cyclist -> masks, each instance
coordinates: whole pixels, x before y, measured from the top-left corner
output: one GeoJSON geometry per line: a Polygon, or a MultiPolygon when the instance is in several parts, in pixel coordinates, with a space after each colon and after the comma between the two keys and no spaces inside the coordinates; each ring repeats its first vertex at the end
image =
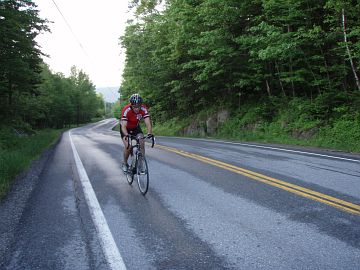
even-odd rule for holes
{"type": "MultiPolygon", "coordinates": [[[[129,134],[137,137],[144,138],[143,133],[139,124],[141,119],[145,119],[144,120],[148,134],[146,135],[150,138],[153,137],[152,132],[152,124],[151,120],[150,115],[147,108],[143,103],[142,97],[138,94],[132,94],[129,100],[130,103],[125,106],[122,110],[120,126],[120,131],[124,146],[124,151],[122,169],[126,173],[128,169],[128,158],[130,154],[130,150],[128,146],[129,134]]],[[[144,155],[145,149],[144,144],[144,140],[141,140],[141,150],[144,155]]]]}

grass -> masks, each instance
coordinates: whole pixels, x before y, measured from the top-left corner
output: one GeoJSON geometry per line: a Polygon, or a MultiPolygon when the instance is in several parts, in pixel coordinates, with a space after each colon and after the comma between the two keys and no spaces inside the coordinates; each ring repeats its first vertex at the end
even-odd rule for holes
{"type": "MultiPolygon", "coordinates": [[[[217,133],[212,135],[213,138],[241,141],[271,143],[315,147],[345,151],[355,153],[360,153],[360,115],[355,113],[349,114],[344,113],[327,121],[321,121],[309,114],[307,110],[297,112],[293,107],[280,113],[274,118],[266,119],[263,108],[254,107],[246,107],[243,111],[237,112],[217,129],[217,133]]],[[[154,127],[154,135],[177,136],[182,135],[184,128],[184,122],[177,121],[175,118],[154,127]]],[[[198,121],[199,117],[194,116],[192,121],[198,121]]]]}
{"type": "Polygon", "coordinates": [[[347,137],[346,134],[343,134],[339,137],[347,138],[347,140],[342,140],[331,135],[332,134],[332,128],[328,127],[323,127],[319,133],[308,139],[304,138],[298,138],[291,136],[291,134],[283,131],[279,132],[275,132],[271,129],[259,130],[243,130],[239,131],[236,135],[232,134],[229,135],[222,132],[214,137],[218,138],[236,140],[241,141],[269,143],[272,143],[288,145],[294,145],[314,147],[345,151],[350,152],[356,153],[360,153],[360,142],[355,140],[355,138],[347,137]]]}
{"type": "Polygon", "coordinates": [[[56,142],[63,130],[41,130],[32,135],[19,136],[14,134],[12,130],[8,128],[2,128],[0,131],[0,198],[3,198],[9,189],[12,182],[18,174],[27,169],[32,161],[38,158],[45,149],[56,142]]]}
{"type": "Polygon", "coordinates": [[[174,118],[164,123],[158,124],[160,123],[156,123],[153,128],[153,133],[157,135],[168,136],[177,136],[184,128],[190,124],[190,121],[186,119],[180,120],[178,118],[174,118]]]}
{"type": "MultiPolygon", "coordinates": [[[[343,114],[339,117],[335,118],[325,124],[319,125],[318,120],[307,117],[304,113],[296,115],[293,110],[289,113],[290,117],[284,114],[275,119],[267,120],[258,113],[264,115],[263,110],[254,107],[255,112],[250,108],[246,108],[246,113],[236,113],[221,126],[213,137],[221,139],[229,139],[233,140],[272,143],[318,147],[360,153],[360,114],[343,114]],[[312,128],[317,128],[317,131],[311,136],[301,138],[292,136],[293,130],[305,132],[312,128]]],[[[15,135],[14,131],[9,128],[0,128],[0,199],[6,194],[13,180],[19,174],[28,168],[31,162],[39,157],[43,151],[58,139],[63,130],[45,130],[39,131],[32,135],[26,136],[15,135]]],[[[205,121],[199,115],[192,118],[180,120],[177,118],[171,119],[165,123],[156,123],[153,128],[154,135],[173,136],[181,136],[184,132],[184,128],[190,125],[191,121],[205,121]]],[[[115,130],[120,130],[118,125],[115,130]]],[[[147,129],[143,126],[144,133],[147,129]]]]}

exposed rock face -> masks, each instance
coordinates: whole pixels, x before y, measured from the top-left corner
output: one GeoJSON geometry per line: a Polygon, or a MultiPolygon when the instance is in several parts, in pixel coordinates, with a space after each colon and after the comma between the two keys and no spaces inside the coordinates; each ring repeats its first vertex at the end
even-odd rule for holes
{"type": "Polygon", "coordinates": [[[182,133],[182,135],[195,136],[203,136],[210,135],[210,136],[215,134],[219,126],[226,121],[229,117],[229,112],[226,110],[222,110],[213,115],[209,117],[208,117],[206,121],[202,121],[196,120],[189,126],[184,129],[182,133]]]}
{"type": "Polygon", "coordinates": [[[291,131],[293,132],[291,134],[292,136],[292,137],[300,139],[311,139],[317,132],[318,134],[319,128],[317,127],[315,127],[304,131],[295,129],[291,131]]]}
{"type": "Polygon", "coordinates": [[[216,132],[219,126],[225,122],[229,117],[229,113],[227,110],[224,110],[220,111],[214,115],[209,117],[206,122],[206,134],[209,135],[214,135],[216,132]]]}
{"type": "Polygon", "coordinates": [[[206,133],[210,135],[214,134],[216,131],[218,126],[217,115],[212,115],[214,116],[209,117],[206,122],[206,133]]]}
{"type": "Polygon", "coordinates": [[[229,112],[227,110],[223,110],[217,113],[217,120],[218,124],[221,124],[225,122],[229,117],[229,112]]]}
{"type": "Polygon", "coordinates": [[[183,130],[181,135],[190,136],[205,136],[206,134],[205,126],[203,122],[194,121],[191,125],[187,127],[183,130]]]}

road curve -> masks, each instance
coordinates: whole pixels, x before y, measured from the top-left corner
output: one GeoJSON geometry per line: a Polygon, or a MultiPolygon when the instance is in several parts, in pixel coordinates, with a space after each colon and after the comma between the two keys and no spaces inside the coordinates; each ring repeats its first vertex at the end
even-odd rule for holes
{"type": "Polygon", "coordinates": [[[354,155],[346,161],[341,154],[304,151],[293,152],[213,141],[162,137],[157,138],[158,147],[153,149],[147,148],[147,156],[150,168],[150,190],[146,197],[141,196],[136,186],[129,186],[120,170],[122,148],[117,132],[106,130],[106,125],[74,131],[74,142],[83,161],[118,247],[129,269],[147,268],[162,269],[320,269],[358,268],[360,241],[360,216],[341,209],[250,178],[227,169],[170,151],[166,147],[228,164],[300,187],[356,206],[360,204],[359,178],[359,156],[354,155]]]}
{"type": "Polygon", "coordinates": [[[150,188],[145,197],[141,195],[135,183],[129,186],[121,170],[122,154],[122,143],[118,132],[110,130],[117,123],[114,118],[73,130],[63,135],[39,182],[27,208],[16,231],[26,233],[16,236],[3,263],[4,269],[20,269],[28,263],[29,269],[45,269],[49,266],[56,269],[113,269],[105,250],[98,228],[89,207],[79,172],[71,146],[72,141],[99,207],[107,227],[125,269],[358,269],[360,264],[360,169],[360,155],[311,149],[185,138],[157,137],[157,147],[146,147],[146,155],[150,170],[150,188]],[[43,251],[49,244],[49,252],[43,251]],[[56,233],[50,229],[56,227],[56,233]],[[77,262],[76,257],[83,258],[77,262]],[[45,207],[50,200],[49,207],[45,207]]]}

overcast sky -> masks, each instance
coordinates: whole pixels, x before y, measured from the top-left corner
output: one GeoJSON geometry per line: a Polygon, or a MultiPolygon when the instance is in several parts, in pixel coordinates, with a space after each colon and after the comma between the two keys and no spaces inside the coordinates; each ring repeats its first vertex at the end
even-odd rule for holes
{"type": "Polygon", "coordinates": [[[51,56],[43,59],[54,72],[63,72],[67,77],[70,73],[70,68],[74,65],[89,75],[90,79],[97,87],[116,87],[120,86],[122,73],[124,64],[125,54],[119,43],[119,37],[124,34],[127,19],[131,17],[128,11],[128,4],[126,0],[44,0],[34,0],[40,11],[40,17],[55,22],[49,25],[52,32],[37,36],[37,40],[43,52],[51,56]],[[56,4],[66,20],[64,20],[56,7],[56,4]]]}

